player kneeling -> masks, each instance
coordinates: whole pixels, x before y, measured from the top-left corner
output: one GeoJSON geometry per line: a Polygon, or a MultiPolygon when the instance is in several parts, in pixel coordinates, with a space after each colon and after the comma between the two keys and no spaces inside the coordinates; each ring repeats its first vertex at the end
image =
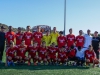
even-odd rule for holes
{"type": "Polygon", "coordinates": [[[41,46],[39,47],[38,52],[38,58],[39,56],[38,61],[39,66],[43,60],[43,64],[46,65],[47,61],[47,50],[46,43],[43,41],[41,46]]]}
{"type": "MultiPolygon", "coordinates": [[[[25,45],[25,41],[23,40],[22,39],[21,45],[17,46],[18,50],[17,48],[17,62],[18,64],[22,64],[26,62],[24,61],[29,61],[29,58],[25,56],[27,51],[27,45],[25,45]]],[[[27,64],[30,65],[30,63],[27,64]]]]}
{"type": "Polygon", "coordinates": [[[70,62],[70,66],[71,65],[75,66],[76,64],[75,59],[76,61],[76,50],[74,46],[72,44],[71,48],[70,46],[68,50],[67,48],[68,61],[73,61],[75,62],[72,63],[70,62]]]}
{"type": "Polygon", "coordinates": [[[56,53],[58,52],[58,48],[56,47],[55,43],[52,43],[51,47],[48,47],[48,54],[47,58],[50,66],[51,64],[54,65],[55,65],[57,61],[57,58],[56,53]]]}
{"type": "Polygon", "coordinates": [[[14,42],[10,42],[10,47],[7,49],[6,54],[6,64],[4,65],[8,66],[12,65],[15,66],[14,62],[16,61],[16,54],[15,56],[17,48],[14,46],[14,42]]]}
{"type": "Polygon", "coordinates": [[[63,63],[61,64],[66,65],[66,63],[68,60],[68,56],[67,56],[65,51],[65,47],[64,46],[60,48],[58,54],[58,64],[63,63]]]}
{"type": "Polygon", "coordinates": [[[30,57],[29,63],[31,63],[31,58],[33,61],[34,65],[37,65],[37,63],[36,63],[38,59],[37,53],[38,51],[37,43],[35,42],[33,42],[33,46],[29,46],[28,51],[29,49],[29,59],[30,57]]]}
{"type": "Polygon", "coordinates": [[[99,63],[99,61],[96,57],[96,53],[94,51],[92,46],[90,44],[89,48],[90,49],[85,51],[86,64],[87,65],[89,65],[89,63],[93,63],[93,67],[94,67],[96,66],[94,65],[99,63]]]}

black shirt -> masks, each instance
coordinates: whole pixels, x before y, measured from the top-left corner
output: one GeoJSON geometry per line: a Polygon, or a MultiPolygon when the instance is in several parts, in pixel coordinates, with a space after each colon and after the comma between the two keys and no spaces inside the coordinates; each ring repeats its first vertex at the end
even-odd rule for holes
{"type": "Polygon", "coordinates": [[[92,37],[92,46],[97,48],[98,46],[99,48],[100,38],[100,37],[92,37]]]}
{"type": "Polygon", "coordinates": [[[5,44],[5,33],[0,31],[0,46],[1,46],[5,44]]]}

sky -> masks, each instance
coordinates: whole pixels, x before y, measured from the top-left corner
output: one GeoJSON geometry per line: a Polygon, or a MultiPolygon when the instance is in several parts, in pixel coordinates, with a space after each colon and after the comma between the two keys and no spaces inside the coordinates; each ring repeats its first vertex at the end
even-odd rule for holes
{"type": "MultiPolygon", "coordinates": [[[[8,25],[12,25],[14,27],[22,27],[26,28],[27,25],[30,25],[32,27],[38,25],[48,25],[52,27],[57,27],[57,30],[60,31],[64,30],[64,0],[0,0],[0,23],[2,23],[8,25]]],[[[96,31],[100,32],[100,0],[66,0],[66,34],[70,33],[69,32],[69,28],[73,28],[73,34],[78,35],[78,31],[81,30],[83,30],[85,32],[88,30],[86,29],[90,29],[92,33],[95,31],[96,31]]]]}

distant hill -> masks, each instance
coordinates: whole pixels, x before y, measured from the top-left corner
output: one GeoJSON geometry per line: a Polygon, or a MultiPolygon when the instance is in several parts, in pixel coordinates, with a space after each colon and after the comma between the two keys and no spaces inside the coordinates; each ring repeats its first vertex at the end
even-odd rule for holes
{"type": "MultiPolygon", "coordinates": [[[[3,26],[6,28],[5,32],[9,31],[8,30],[9,25],[8,27],[8,25],[0,23],[0,27],[3,26]]],[[[17,28],[13,28],[13,31],[16,32],[17,32],[17,28]]],[[[22,31],[25,31],[25,28],[22,28],[22,31]]]]}

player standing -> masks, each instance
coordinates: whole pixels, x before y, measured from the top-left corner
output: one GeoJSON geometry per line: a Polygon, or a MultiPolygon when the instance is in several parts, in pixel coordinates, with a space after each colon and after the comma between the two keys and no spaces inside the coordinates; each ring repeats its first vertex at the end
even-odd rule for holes
{"type": "Polygon", "coordinates": [[[9,45],[11,41],[16,42],[14,41],[15,39],[15,32],[13,32],[13,27],[11,26],[9,26],[9,30],[6,34],[6,36],[5,34],[7,46],[9,46],[9,45]]]}
{"type": "Polygon", "coordinates": [[[58,46],[60,49],[63,45],[64,47],[66,43],[66,39],[64,35],[63,37],[63,32],[61,30],[59,33],[60,35],[57,40],[58,44],[58,46]]]}
{"type": "Polygon", "coordinates": [[[33,42],[37,42],[39,47],[41,44],[42,39],[43,35],[41,31],[41,29],[38,25],[37,30],[33,35],[33,42]]]}
{"type": "Polygon", "coordinates": [[[58,45],[57,40],[57,39],[59,35],[59,34],[56,30],[56,26],[55,28],[54,26],[53,31],[50,35],[51,35],[51,43],[50,44],[54,43],[53,42],[57,45],[58,45]]]}
{"type": "Polygon", "coordinates": [[[84,42],[84,46],[82,47],[87,48],[88,48],[90,44],[91,46],[92,42],[92,39],[91,32],[88,28],[87,32],[88,33],[84,35],[85,41],[84,42]]]}
{"type": "Polygon", "coordinates": [[[76,47],[80,46],[83,47],[85,39],[83,35],[82,36],[83,32],[82,30],[79,30],[79,34],[80,35],[76,36],[76,47]]]}
{"type": "Polygon", "coordinates": [[[22,30],[19,26],[18,29],[18,33],[16,33],[15,37],[16,35],[16,45],[20,45],[23,38],[23,35],[22,30]]]}
{"type": "Polygon", "coordinates": [[[67,46],[70,47],[73,45],[74,45],[75,41],[75,35],[72,34],[72,29],[73,28],[69,29],[69,33],[70,34],[66,35],[67,42],[67,46]]]}
{"type": "Polygon", "coordinates": [[[42,41],[45,41],[46,42],[46,46],[50,46],[51,39],[50,32],[48,29],[46,32],[46,35],[43,35],[42,41]]]}
{"type": "Polygon", "coordinates": [[[31,27],[29,26],[27,26],[27,31],[24,33],[23,38],[25,41],[25,45],[30,46],[28,45],[32,45],[31,44],[33,37],[32,38],[33,35],[31,31],[30,32],[31,27]]]}

